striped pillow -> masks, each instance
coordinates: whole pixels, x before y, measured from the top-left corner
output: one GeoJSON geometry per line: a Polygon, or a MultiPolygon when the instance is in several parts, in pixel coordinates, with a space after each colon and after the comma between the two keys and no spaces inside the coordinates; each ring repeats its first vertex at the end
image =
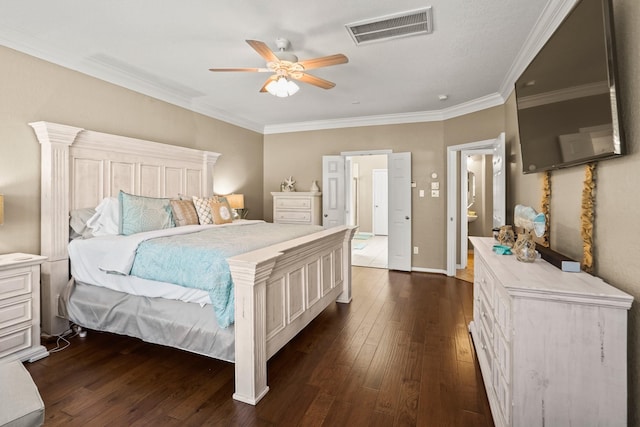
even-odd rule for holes
{"type": "Polygon", "coordinates": [[[173,215],[174,222],[176,223],[176,226],[195,225],[199,224],[199,218],[192,200],[171,200],[170,202],[173,215]]]}

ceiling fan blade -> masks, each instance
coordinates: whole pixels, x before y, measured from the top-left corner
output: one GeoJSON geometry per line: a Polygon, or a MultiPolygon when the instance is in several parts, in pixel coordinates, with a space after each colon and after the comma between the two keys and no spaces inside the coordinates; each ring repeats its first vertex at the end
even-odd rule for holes
{"type": "Polygon", "coordinates": [[[246,40],[247,43],[261,56],[268,62],[279,62],[278,58],[273,52],[264,42],[255,40],[246,40]]]}
{"type": "Polygon", "coordinates": [[[305,70],[335,65],[343,64],[348,62],[348,58],[342,54],[337,54],[333,55],[301,61],[297,62],[303,66],[305,70]]]}
{"type": "Polygon", "coordinates": [[[311,84],[324,89],[330,89],[334,87],[335,83],[329,81],[318,77],[307,74],[303,74],[295,79],[306,83],[311,84]]]}
{"type": "Polygon", "coordinates": [[[266,68],[211,68],[210,71],[215,72],[270,72],[270,70],[266,68]]]}
{"type": "Polygon", "coordinates": [[[263,85],[259,92],[267,92],[266,87],[270,82],[276,80],[277,78],[277,76],[275,75],[273,75],[269,77],[263,85]]]}

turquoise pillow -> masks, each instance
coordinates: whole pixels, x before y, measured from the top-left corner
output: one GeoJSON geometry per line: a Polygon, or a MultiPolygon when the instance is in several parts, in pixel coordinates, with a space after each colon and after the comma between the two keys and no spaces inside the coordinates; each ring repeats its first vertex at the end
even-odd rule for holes
{"type": "Polygon", "coordinates": [[[121,211],[120,220],[120,234],[129,235],[141,232],[170,228],[175,226],[172,215],[170,203],[170,199],[166,198],[156,198],[133,195],[120,191],[118,196],[121,211]]]}

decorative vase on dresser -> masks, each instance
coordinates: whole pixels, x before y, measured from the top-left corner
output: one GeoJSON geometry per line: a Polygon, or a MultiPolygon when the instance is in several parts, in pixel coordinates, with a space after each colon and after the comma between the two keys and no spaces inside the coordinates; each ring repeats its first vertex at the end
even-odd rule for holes
{"type": "Polygon", "coordinates": [[[576,273],[563,272],[540,258],[528,263],[519,262],[514,255],[499,255],[491,251],[495,240],[491,238],[470,237],[474,250],[474,297],[473,320],[469,325],[493,416],[495,426],[586,426],[590,425],[627,426],[627,316],[633,297],[584,272],[576,273]]]}
{"type": "Polygon", "coordinates": [[[322,225],[322,221],[321,212],[322,208],[321,197],[322,192],[271,192],[273,199],[273,223],[305,224],[322,225]]]}
{"type": "Polygon", "coordinates": [[[40,344],[40,266],[48,257],[21,253],[0,255],[0,363],[5,360],[35,361],[49,355],[45,347],[40,344]]]}

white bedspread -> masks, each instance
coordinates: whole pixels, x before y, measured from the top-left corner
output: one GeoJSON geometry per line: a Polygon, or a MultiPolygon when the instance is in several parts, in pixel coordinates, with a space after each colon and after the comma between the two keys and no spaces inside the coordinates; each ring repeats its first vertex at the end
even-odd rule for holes
{"type": "Polygon", "coordinates": [[[221,225],[193,225],[153,231],[126,236],[121,235],[96,237],[91,239],[77,239],[70,242],[68,250],[71,261],[71,274],[77,281],[135,295],[150,297],[158,297],[202,304],[211,304],[210,297],[207,291],[185,287],[169,283],[143,279],[128,275],[133,263],[135,251],[140,242],[150,238],[197,232],[206,228],[232,226],[238,226],[260,222],[265,222],[260,220],[243,220],[221,225]]]}

